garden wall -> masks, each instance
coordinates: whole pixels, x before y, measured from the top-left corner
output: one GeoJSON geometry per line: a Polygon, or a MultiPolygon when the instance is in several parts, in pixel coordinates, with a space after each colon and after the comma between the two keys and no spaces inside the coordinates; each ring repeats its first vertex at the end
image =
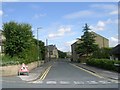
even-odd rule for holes
{"type": "MultiPolygon", "coordinates": [[[[21,65],[11,65],[9,66],[1,66],[0,69],[0,76],[9,76],[18,75],[18,70],[20,69],[21,65]]],[[[29,64],[27,64],[29,71],[30,71],[35,68],[43,64],[44,62],[43,61],[39,61],[39,63],[37,62],[33,62],[29,64]]]]}

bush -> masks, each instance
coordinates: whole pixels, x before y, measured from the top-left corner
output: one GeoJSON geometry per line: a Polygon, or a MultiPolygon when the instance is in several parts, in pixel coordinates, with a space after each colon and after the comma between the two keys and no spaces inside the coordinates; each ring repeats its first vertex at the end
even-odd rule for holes
{"type": "Polygon", "coordinates": [[[0,66],[15,65],[21,64],[19,63],[23,61],[22,59],[21,61],[21,59],[17,57],[13,57],[11,58],[10,56],[6,55],[1,57],[2,61],[1,63],[0,61],[0,66]]]}
{"type": "MultiPolygon", "coordinates": [[[[33,58],[28,57],[24,58],[15,57],[11,57],[7,55],[4,56],[2,56],[1,59],[2,59],[0,63],[0,66],[5,66],[12,65],[16,65],[24,63],[27,64],[38,60],[33,57],[33,58]]],[[[34,55],[34,54],[33,53],[33,55],[34,55]]],[[[31,57],[32,57],[32,56],[31,55],[31,57]]]]}
{"type": "Polygon", "coordinates": [[[104,59],[89,59],[89,61],[88,59],[86,63],[91,66],[93,66],[104,69],[114,71],[118,71],[118,67],[117,67],[113,64],[120,64],[120,61],[114,61],[116,60],[112,61],[114,60],[104,59]]]}

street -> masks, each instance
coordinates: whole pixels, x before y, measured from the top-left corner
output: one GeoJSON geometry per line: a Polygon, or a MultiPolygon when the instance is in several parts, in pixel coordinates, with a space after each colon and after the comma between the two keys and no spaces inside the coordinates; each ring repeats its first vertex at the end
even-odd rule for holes
{"type": "MultiPolygon", "coordinates": [[[[32,81],[22,81],[18,76],[8,77],[3,77],[2,80],[2,88],[118,88],[118,83],[116,82],[114,82],[99,76],[99,75],[94,74],[91,72],[89,72],[83,69],[79,68],[72,64],[66,59],[64,60],[60,59],[58,60],[52,60],[50,65],[43,74],[43,75],[36,80],[32,81]]],[[[23,76],[26,77],[28,76],[23,76]]]]}

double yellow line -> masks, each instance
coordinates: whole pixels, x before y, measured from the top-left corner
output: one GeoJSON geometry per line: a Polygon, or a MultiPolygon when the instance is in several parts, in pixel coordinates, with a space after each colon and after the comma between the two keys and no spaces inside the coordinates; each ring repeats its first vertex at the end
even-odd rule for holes
{"type": "Polygon", "coordinates": [[[40,78],[41,81],[45,79],[50,70],[52,66],[49,66],[45,71],[40,78]]]}

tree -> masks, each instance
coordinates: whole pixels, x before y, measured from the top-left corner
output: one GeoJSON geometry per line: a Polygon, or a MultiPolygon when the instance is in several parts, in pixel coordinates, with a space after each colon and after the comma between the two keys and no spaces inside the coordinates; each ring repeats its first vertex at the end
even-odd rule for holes
{"type": "Polygon", "coordinates": [[[66,53],[59,50],[58,51],[59,58],[63,58],[67,57],[67,54],[66,53]]]}
{"type": "Polygon", "coordinates": [[[96,44],[95,43],[95,38],[94,40],[95,36],[90,32],[88,31],[91,30],[87,24],[85,24],[85,27],[83,29],[84,34],[80,37],[82,38],[77,39],[81,42],[78,44],[77,45],[76,52],[77,50],[77,52],[80,56],[85,55],[88,57],[88,55],[92,54],[94,51],[98,49],[98,45],[96,44]]]}
{"type": "Polygon", "coordinates": [[[44,42],[40,41],[41,40],[34,39],[35,44],[38,46],[39,43],[39,53],[40,59],[44,60],[45,58],[45,46],[44,42]]]}
{"type": "Polygon", "coordinates": [[[7,22],[9,23],[4,23],[3,26],[3,33],[6,39],[5,44],[4,42],[5,50],[5,54],[7,54],[12,57],[15,56],[19,56],[19,54],[23,52],[25,50],[29,48],[30,48],[30,47],[33,43],[33,38],[31,28],[32,27],[28,24],[24,24],[26,23],[19,24],[15,22],[7,22]]]}

